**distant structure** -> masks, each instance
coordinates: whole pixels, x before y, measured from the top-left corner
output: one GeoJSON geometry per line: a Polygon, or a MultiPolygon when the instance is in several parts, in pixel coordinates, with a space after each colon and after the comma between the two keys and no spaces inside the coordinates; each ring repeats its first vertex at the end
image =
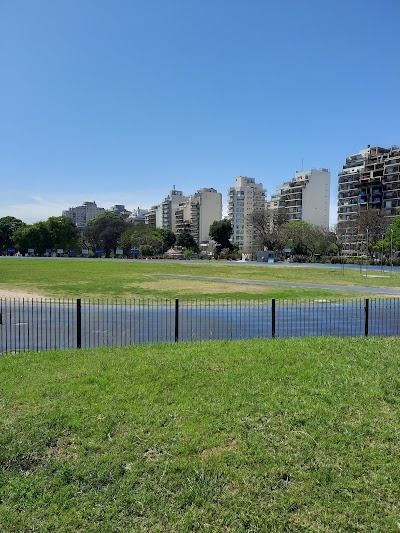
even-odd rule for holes
{"type": "Polygon", "coordinates": [[[175,214],[181,203],[189,199],[180,191],[176,190],[174,186],[169,195],[163,201],[160,206],[160,213],[157,222],[158,222],[157,227],[160,227],[164,229],[168,229],[176,233],[176,219],[175,214]]]}
{"type": "Polygon", "coordinates": [[[222,194],[213,188],[202,188],[192,195],[186,200],[180,203],[175,212],[175,226],[177,234],[181,233],[184,229],[188,229],[193,237],[199,245],[208,245],[211,241],[209,234],[209,228],[214,221],[222,219],[222,194]]]}
{"type": "Polygon", "coordinates": [[[231,220],[233,228],[233,242],[237,244],[241,250],[251,251],[255,244],[255,240],[256,236],[254,230],[247,220],[247,216],[255,210],[262,210],[266,208],[266,190],[261,183],[256,183],[254,178],[240,176],[236,178],[234,187],[229,188],[228,193],[228,218],[231,220]]]}
{"type": "Polygon", "coordinates": [[[271,197],[268,207],[272,210],[279,209],[288,216],[288,221],[303,221],[328,230],[329,226],[330,184],[330,179],[331,175],[328,169],[323,168],[297,172],[292,180],[282,184],[271,197]]]}
{"type": "Polygon", "coordinates": [[[138,207],[138,208],[133,210],[128,218],[128,222],[129,221],[134,225],[136,225],[145,224],[145,220],[147,215],[150,211],[146,209],[142,209],[138,207]]]}
{"type": "Polygon", "coordinates": [[[108,211],[115,214],[120,215],[127,212],[125,205],[119,204],[110,207],[108,211]]]}
{"type": "Polygon", "coordinates": [[[96,202],[86,201],[80,206],[70,208],[62,212],[62,216],[70,218],[75,224],[78,228],[82,228],[91,220],[97,217],[106,211],[105,208],[97,207],[96,202]]]}
{"type": "Polygon", "coordinates": [[[359,236],[354,235],[351,227],[353,222],[361,211],[370,210],[377,210],[386,217],[390,218],[397,215],[400,207],[400,149],[397,145],[390,148],[374,147],[369,146],[347,157],[342,169],[338,176],[338,231],[343,234],[348,234],[348,241],[346,247],[347,253],[355,253],[356,246],[359,236]]]}

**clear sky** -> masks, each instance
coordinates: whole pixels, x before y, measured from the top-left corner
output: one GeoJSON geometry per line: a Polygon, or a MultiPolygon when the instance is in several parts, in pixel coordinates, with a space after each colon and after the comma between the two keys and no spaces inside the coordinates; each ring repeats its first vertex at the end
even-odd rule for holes
{"type": "Polygon", "coordinates": [[[195,0],[0,0],[0,216],[13,215],[29,223],[60,215],[62,210],[89,200],[107,208],[115,204],[145,208],[162,201],[174,185],[188,195],[203,187],[214,187],[225,195],[238,174],[253,177],[268,189],[268,196],[297,170],[324,167],[332,171],[331,222],[336,222],[337,175],[347,156],[370,144],[388,147],[400,143],[400,0],[195,0]]]}

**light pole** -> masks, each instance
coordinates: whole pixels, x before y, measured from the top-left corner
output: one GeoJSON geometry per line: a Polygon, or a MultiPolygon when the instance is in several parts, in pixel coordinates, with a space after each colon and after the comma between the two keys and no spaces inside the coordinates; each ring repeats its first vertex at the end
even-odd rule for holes
{"type": "Polygon", "coordinates": [[[393,230],[391,227],[391,231],[390,248],[390,253],[391,271],[391,276],[393,272],[393,238],[393,230]]]}

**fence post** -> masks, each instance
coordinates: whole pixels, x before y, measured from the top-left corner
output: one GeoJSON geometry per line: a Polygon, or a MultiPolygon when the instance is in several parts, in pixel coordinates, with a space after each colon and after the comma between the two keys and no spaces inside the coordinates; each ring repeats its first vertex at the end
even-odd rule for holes
{"type": "Polygon", "coordinates": [[[272,338],[275,338],[276,330],[276,301],[274,297],[272,300],[272,317],[271,315],[272,321],[272,338]]]}
{"type": "Polygon", "coordinates": [[[365,300],[365,308],[364,327],[364,334],[367,338],[369,331],[368,333],[369,319],[369,300],[367,297],[365,300]]]}
{"type": "Polygon", "coordinates": [[[81,316],[81,299],[77,299],[77,349],[81,349],[82,327],[81,316]]]}
{"type": "Polygon", "coordinates": [[[179,338],[179,299],[175,299],[175,342],[178,342],[179,338]]]}

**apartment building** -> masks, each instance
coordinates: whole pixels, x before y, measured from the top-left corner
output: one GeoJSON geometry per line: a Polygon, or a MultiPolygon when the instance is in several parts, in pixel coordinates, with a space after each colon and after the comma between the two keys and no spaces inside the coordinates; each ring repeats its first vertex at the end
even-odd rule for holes
{"type": "Polygon", "coordinates": [[[182,192],[175,189],[175,185],[168,195],[160,205],[156,207],[155,212],[155,216],[151,217],[154,219],[155,218],[157,228],[169,229],[175,233],[176,231],[176,219],[175,214],[181,203],[186,201],[189,197],[184,196],[182,192]]]}
{"type": "Polygon", "coordinates": [[[234,187],[229,188],[228,193],[228,218],[232,221],[233,233],[232,241],[238,245],[240,249],[247,251],[252,251],[255,245],[256,237],[254,230],[248,222],[247,216],[255,210],[261,210],[266,208],[266,190],[261,183],[256,183],[255,179],[243,176],[240,176],[236,178],[234,187]]]}
{"type": "MultiPolygon", "coordinates": [[[[358,239],[352,230],[352,223],[361,211],[373,209],[378,210],[384,215],[390,218],[397,215],[400,207],[400,148],[396,146],[388,148],[368,146],[357,153],[347,157],[342,169],[338,176],[338,231],[343,234],[348,233],[350,240],[354,241],[358,239]]],[[[356,242],[349,242],[347,247],[348,253],[354,253],[356,242]]]]}
{"type": "Polygon", "coordinates": [[[330,170],[323,168],[297,172],[292,180],[284,183],[279,187],[277,187],[275,194],[271,196],[271,200],[268,205],[272,209],[280,209],[286,214],[289,221],[303,221],[328,230],[329,226],[330,184],[330,170]]]}
{"type": "Polygon", "coordinates": [[[188,229],[198,244],[207,244],[210,242],[209,231],[210,226],[214,221],[222,219],[222,194],[218,192],[213,188],[202,188],[192,195],[177,208],[175,212],[175,223],[176,233],[178,234],[184,229],[188,229]]]}
{"type": "Polygon", "coordinates": [[[62,215],[71,219],[75,224],[78,228],[82,228],[91,220],[97,217],[106,211],[105,208],[98,207],[95,201],[91,202],[89,201],[85,201],[82,206],[72,207],[67,210],[62,211],[62,215]]]}

